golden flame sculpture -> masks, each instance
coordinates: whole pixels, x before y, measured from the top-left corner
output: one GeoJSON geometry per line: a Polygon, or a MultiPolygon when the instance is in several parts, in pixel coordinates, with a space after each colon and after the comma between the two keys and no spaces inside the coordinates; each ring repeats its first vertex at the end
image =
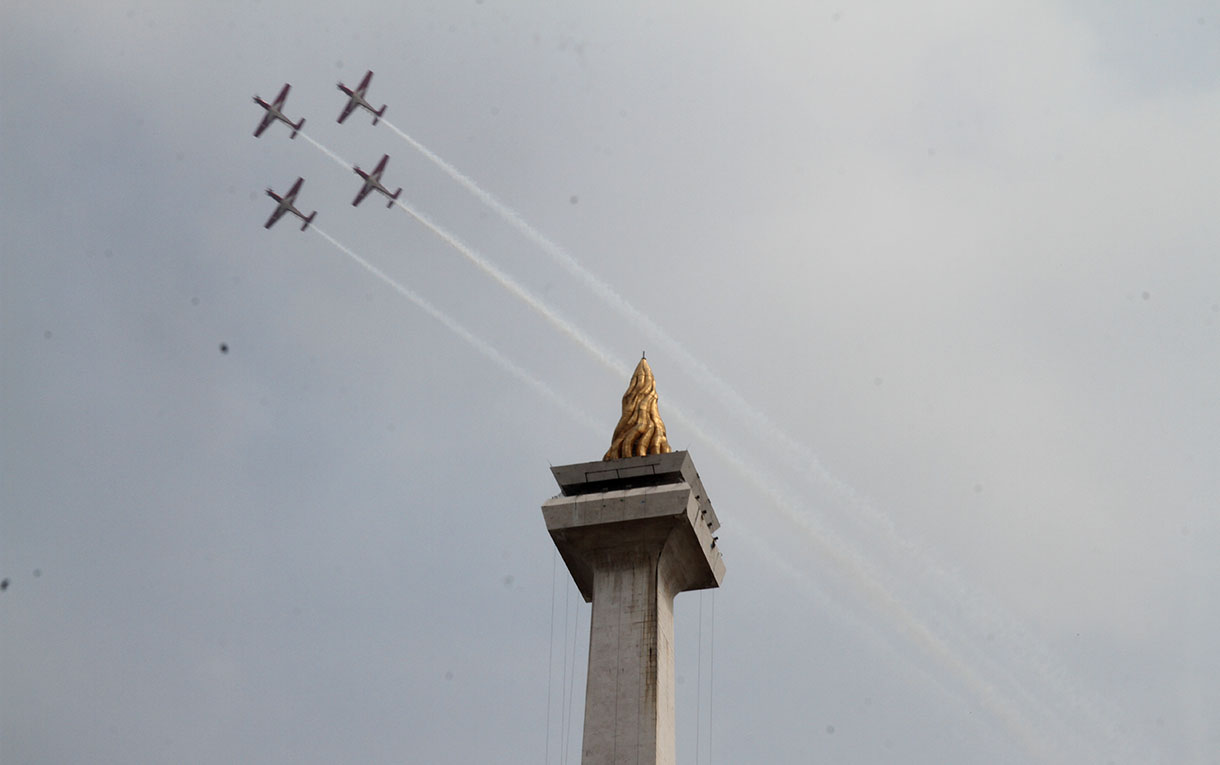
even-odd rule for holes
{"type": "Polygon", "coordinates": [[[642,358],[634,372],[629,386],[622,399],[622,415],[612,437],[612,443],[602,460],[607,461],[629,457],[668,453],[672,451],[667,440],[665,426],[659,414],[655,379],[646,359],[642,358]]]}

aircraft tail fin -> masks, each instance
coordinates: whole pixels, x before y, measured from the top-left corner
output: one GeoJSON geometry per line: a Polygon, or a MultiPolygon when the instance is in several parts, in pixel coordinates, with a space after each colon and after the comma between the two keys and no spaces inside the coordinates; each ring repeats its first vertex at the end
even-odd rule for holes
{"type": "Polygon", "coordinates": [[[294,140],[298,132],[302,129],[305,122],[305,118],[303,117],[294,125],[290,138],[294,140]]]}
{"type": "Polygon", "coordinates": [[[394,194],[390,195],[387,204],[387,209],[393,206],[393,204],[397,201],[400,194],[403,188],[399,187],[394,194]]]}
{"type": "Polygon", "coordinates": [[[305,231],[316,216],[317,212],[316,210],[303,220],[304,222],[301,228],[301,231],[305,231]]]}
{"type": "Polygon", "coordinates": [[[374,116],[371,124],[376,125],[380,119],[384,114],[388,105],[383,105],[379,111],[374,112],[374,116]]]}

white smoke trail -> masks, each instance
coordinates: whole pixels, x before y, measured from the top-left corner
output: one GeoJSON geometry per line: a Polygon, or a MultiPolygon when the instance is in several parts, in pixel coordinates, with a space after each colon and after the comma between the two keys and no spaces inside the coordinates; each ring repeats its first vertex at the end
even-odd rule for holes
{"type": "MultiPolygon", "coordinates": [[[[826,530],[816,526],[789,501],[777,493],[774,480],[766,480],[765,473],[745,463],[738,454],[720,439],[711,435],[674,403],[670,402],[666,407],[673,419],[683,421],[693,436],[708,445],[759,490],[770,497],[786,518],[795,524],[818,546],[819,550],[862,589],[876,595],[885,593],[886,589],[878,584],[861,556],[841,553],[848,547],[826,530]]],[[[396,204],[562,332],[570,337],[588,353],[610,370],[625,377],[630,371],[627,365],[616,359],[589,336],[452,234],[404,202],[394,200],[396,204]]],[[[924,634],[926,630],[914,615],[887,599],[878,597],[874,601],[897,620],[914,626],[912,634],[924,634]]],[[[306,135],[309,141],[345,168],[351,169],[352,165],[306,135]]],[[[388,280],[387,276],[349,251],[344,250],[380,278],[388,280]]]]}
{"type": "MultiPolygon", "coordinates": [[[[895,595],[896,587],[887,584],[870,561],[848,542],[814,520],[810,513],[802,512],[798,503],[789,500],[777,491],[778,481],[756,466],[746,462],[722,439],[712,436],[692,417],[688,415],[671,399],[665,408],[674,419],[683,421],[693,436],[709,446],[755,488],[770,498],[782,516],[797,527],[811,544],[866,596],[873,609],[888,616],[912,641],[937,660],[944,669],[954,675],[1032,751],[1041,751],[1042,743],[1034,734],[1034,729],[994,685],[981,674],[895,595]]],[[[631,370],[580,329],[456,237],[410,206],[396,200],[396,204],[500,284],[611,371],[625,377],[631,370]]],[[[307,135],[309,142],[349,171],[353,166],[307,135]]],[[[857,496],[851,487],[830,477],[852,497],[857,496]]],[[[383,279],[389,278],[358,258],[361,264],[383,279]]],[[[954,581],[958,590],[965,588],[958,579],[954,581]]],[[[886,529],[896,537],[891,522],[886,529]]]]}
{"type": "Polygon", "coordinates": [[[546,304],[527,289],[455,236],[406,203],[396,200],[395,204],[414,218],[446,243],[559,330],[573,340],[608,369],[623,377],[629,375],[631,368],[599,345],[581,329],[546,304]]]}
{"type": "MultiPolygon", "coordinates": [[[[402,201],[394,200],[394,204],[406,212],[430,231],[549,322],[562,333],[568,336],[610,370],[621,376],[628,376],[631,367],[604,350],[583,331],[535,296],[527,289],[453,234],[441,227],[424,214],[402,201]]],[[[353,165],[304,132],[299,133],[309,142],[338,164],[348,170],[355,170],[353,165]]]]}
{"type": "MultiPolygon", "coordinates": [[[[756,467],[748,464],[722,440],[709,434],[690,416],[671,402],[666,409],[674,419],[684,421],[692,435],[708,445],[760,491],[768,496],[785,517],[800,529],[824,559],[830,562],[867,595],[874,609],[887,614],[906,629],[909,637],[956,675],[998,716],[1019,732],[1027,746],[1038,748],[1032,727],[1010,708],[994,687],[958,658],[914,613],[895,598],[891,589],[885,586],[867,560],[831,531],[813,522],[808,514],[800,512],[795,504],[779,494],[775,487],[778,483],[756,467]]],[[[625,377],[629,367],[614,358],[587,335],[450,233],[405,203],[395,203],[567,335],[609,369],[625,377]]]]}
{"type": "Polygon", "coordinates": [[[968,602],[973,606],[968,612],[979,634],[1002,631],[1011,641],[1018,642],[1042,681],[1054,687],[1061,699],[1104,729],[1109,727],[1114,713],[1098,700],[1090,698],[1068,682],[1066,672],[1057,666],[1043,646],[1023,629],[1017,620],[941,564],[929,551],[899,534],[891,517],[877,509],[853,487],[830,472],[813,450],[783,430],[644,313],[555,242],[538,230],[513,209],[409,134],[383,118],[389,128],[460,185],[485,204],[644,334],[717,399],[720,404],[773,448],[773,452],[811,484],[825,486],[843,500],[892,546],[912,560],[930,582],[927,588],[942,595],[949,592],[958,603],[968,602]]]}
{"type": "Polygon", "coordinates": [[[485,341],[475,335],[417,293],[397,281],[319,228],[315,225],[310,228],[374,276],[409,300],[498,366],[541,394],[577,421],[594,431],[600,432],[604,429],[586,413],[569,402],[552,388],[510,360],[485,341]]]}
{"type": "Polygon", "coordinates": [[[686,349],[654,321],[605,281],[582,265],[576,258],[524,219],[518,212],[410,135],[384,118],[383,123],[445,173],[499,215],[606,303],[647,336],[677,362],[694,379],[709,388],[720,403],[730,408],[736,416],[751,424],[766,437],[782,442],[787,450],[800,452],[818,476],[829,483],[849,489],[830,474],[811,452],[785,433],[763,413],[755,408],[730,385],[686,349]]]}
{"type": "Polygon", "coordinates": [[[800,461],[794,465],[805,476],[810,470],[817,478],[853,504],[865,509],[887,528],[888,533],[896,534],[891,520],[864,502],[854,488],[834,476],[811,450],[774,424],[767,415],[754,407],[731,386],[610,285],[585,267],[572,255],[524,219],[518,212],[410,135],[383,117],[382,122],[435,165],[499,215],[567,271],[579,279],[596,295],[613,308],[671,356],[697,382],[711,389],[714,396],[767,440],[782,446],[779,451],[799,455],[800,461]]]}
{"type": "Polygon", "coordinates": [[[298,131],[301,136],[318,149],[338,164],[348,170],[354,170],[354,166],[346,161],[322,144],[303,131],[298,131]]]}
{"type": "MultiPolygon", "coordinates": [[[[798,528],[824,559],[830,562],[866,596],[874,609],[885,614],[903,627],[910,639],[939,661],[946,670],[956,675],[1001,719],[1020,735],[1026,745],[1036,749],[1039,745],[1032,726],[1007,704],[995,687],[959,658],[924,622],[894,596],[894,587],[887,586],[871,563],[847,542],[829,529],[815,522],[810,514],[800,512],[798,504],[777,492],[778,481],[754,465],[748,464],[723,439],[712,436],[696,420],[671,401],[666,408],[674,420],[684,421],[687,430],[696,438],[706,444],[758,490],[768,496],[785,517],[798,528]]],[[[625,377],[630,369],[581,330],[450,233],[405,203],[395,201],[398,205],[533,309],[610,370],[625,377]]]]}

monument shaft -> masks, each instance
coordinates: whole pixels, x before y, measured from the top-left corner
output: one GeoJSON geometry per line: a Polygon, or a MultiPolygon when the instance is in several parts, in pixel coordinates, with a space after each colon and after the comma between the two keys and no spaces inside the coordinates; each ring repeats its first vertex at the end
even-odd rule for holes
{"type": "Polygon", "coordinates": [[[674,710],[673,599],[679,592],[718,586],[724,575],[724,564],[711,534],[719,525],[688,454],[672,453],[552,468],[563,493],[542,505],[548,529],[585,600],[592,602],[592,612],[582,765],[672,765],[675,761],[674,710]]]}

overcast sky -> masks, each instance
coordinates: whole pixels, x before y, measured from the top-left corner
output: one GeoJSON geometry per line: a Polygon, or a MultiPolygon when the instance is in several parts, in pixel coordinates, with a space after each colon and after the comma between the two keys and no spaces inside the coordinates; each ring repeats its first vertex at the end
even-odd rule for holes
{"type": "Polygon", "coordinates": [[[728,576],[717,594],[684,593],[676,601],[679,763],[1215,763],[1220,761],[1220,386],[1220,8],[1214,0],[1132,3],[1031,1],[819,2],[118,2],[8,0],[0,9],[0,572],[0,755],[5,763],[578,763],[589,614],[555,555],[538,507],[557,491],[547,466],[598,459],[608,445],[633,364],[647,350],[672,446],[690,450],[718,512],[728,576]],[[372,198],[354,209],[355,174],[389,153],[384,182],[430,225],[372,198]],[[298,177],[316,232],[287,219],[264,231],[272,200],[298,177]],[[282,123],[251,137],[262,113],[250,97],[272,98],[289,81],[288,116],[308,120],[295,141],[282,123]],[[339,126],[342,93],[369,69],[382,124],[360,111],[339,126]]]}

